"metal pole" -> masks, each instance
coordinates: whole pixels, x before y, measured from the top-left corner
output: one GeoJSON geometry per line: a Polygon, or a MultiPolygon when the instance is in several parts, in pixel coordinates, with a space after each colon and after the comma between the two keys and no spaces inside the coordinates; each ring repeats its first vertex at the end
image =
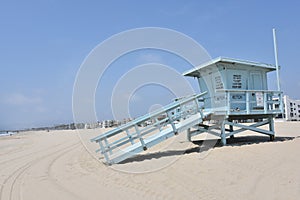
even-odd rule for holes
{"type": "Polygon", "coordinates": [[[280,82],[279,70],[278,59],[277,46],[276,35],[276,31],[274,27],[273,29],[273,37],[274,47],[275,61],[276,69],[277,81],[277,85],[278,91],[281,91],[280,82]]]}

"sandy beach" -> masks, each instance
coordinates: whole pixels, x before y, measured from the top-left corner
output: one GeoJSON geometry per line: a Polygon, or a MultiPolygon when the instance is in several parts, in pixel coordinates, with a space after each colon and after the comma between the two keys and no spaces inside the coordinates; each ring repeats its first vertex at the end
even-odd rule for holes
{"type": "Polygon", "coordinates": [[[106,166],[101,161],[101,155],[93,151],[98,147],[88,141],[91,137],[100,133],[100,129],[76,131],[41,131],[20,133],[12,136],[0,136],[0,200],[53,200],[124,199],[274,199],[299,199],[300,191],[300,122],[275,122],[276,138],[274,142],[270,142],[268,137],[250,132],[245,133],[231,141],[226,147],[217,146],[211,149],[203,149],[196,144],[184,142],[184,137],[168,142],[143,154],[118,165],[106,166]]]}

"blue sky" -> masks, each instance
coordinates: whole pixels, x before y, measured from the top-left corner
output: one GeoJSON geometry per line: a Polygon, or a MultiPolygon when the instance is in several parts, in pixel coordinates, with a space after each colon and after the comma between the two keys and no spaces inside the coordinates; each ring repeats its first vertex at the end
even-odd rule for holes
{"type": "MultiPolygon", "coordinates": [[[[283,92],[291,97],[300,99],[300,69],[297,59],[300,47],[300,22],[299,1],[167,1],[134,1],[88,1],[42,0],[30,1],[1,0],[0,5],[0,76],[0,129],[15,129],[51,125],[72,122],[72,90],[77,71],[84,59],[93,48],[101,42],[113,35],[129,29],[144,27],[160,27],[172,29],[183,33],[193,38],[205,48],[212,57],[224,56],[264,62],[274,64],[272,33],[272,28],[276,27],[279,52],[279,62],[282,67],[281,76],[283,92]]],[[[121,67],[126,65],[128,70],[132,64],[139,64],[154,61],[173,66],[177,70],[182,72],[190,67],[186,62],[174,56],[151,50],[143,52],[137,52],[119,62],[114,63],[115,67],[112,71],[107,73],[107,80],[100,84],[99,89],[105,84],[106,91],[99,91],[96,95],[98,116],[99,120],[111,117],[111,113],[108,107],[109,101],[105,98],[111,94],[110,90],[117,79],[125,70],[121,67]]],[[[140,91],[140,96],[146,98],[142,103],[130,104],[134,116],[145,112],[153,104],[167,104],[170,96],[167,90],[154,86],[149,86],[140,91]],[[149,96],[150,91],[155,91],[153,95],[149,96]]],[[[275,74],[271,74],[270,88],[275,88],[275,74]]]]}

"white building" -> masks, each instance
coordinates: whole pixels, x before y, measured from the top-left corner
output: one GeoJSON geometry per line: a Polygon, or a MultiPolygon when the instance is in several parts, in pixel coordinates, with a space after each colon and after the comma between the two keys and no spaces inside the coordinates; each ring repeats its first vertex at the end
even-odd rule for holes
{"type": "Polygon", "coordinates": [[[283,119],[287,121],[300,121],[300,100],[294,100],[290,98],[286,95],[284,95],[283,100],[283,107],[284,105],[283,112],[283,119]]]}

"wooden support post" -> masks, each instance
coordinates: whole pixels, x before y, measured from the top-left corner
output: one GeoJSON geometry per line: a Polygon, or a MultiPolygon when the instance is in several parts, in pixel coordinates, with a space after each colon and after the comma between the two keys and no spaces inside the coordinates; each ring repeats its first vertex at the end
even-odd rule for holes
{"type": "Polygon", "coordinates": [[[191,138],[191,128],[188,128],[187,131],[187,139],[190,143],[192,141],[191,138]]]}
{"type": "Polygon", "coordinates": [[[275,137],[275,133],[274,122],[273,116],[270,116],[268,120],[269,120],[269,131],[273,133],[273,134],[270,135],[270,141],[274,141],[275,137]]]}
{"type": "Polygon", "coordinates": [[[226,144],[226,137],[225,128],[225,124],[224,120],[221,124],[221,143],[224,147],[226,144]]]}
{"type": "MultiPolygon", "coordinates": [[[[233,131],[233,125],[229,125],[229,132],[232,133],[233,131]]],[[[233,139],[234,137],[234,135],[231,135],[230,138],[233,139]]],[[[232,120],[228,120],[231,122],[232,122],[232,120]]]]}

